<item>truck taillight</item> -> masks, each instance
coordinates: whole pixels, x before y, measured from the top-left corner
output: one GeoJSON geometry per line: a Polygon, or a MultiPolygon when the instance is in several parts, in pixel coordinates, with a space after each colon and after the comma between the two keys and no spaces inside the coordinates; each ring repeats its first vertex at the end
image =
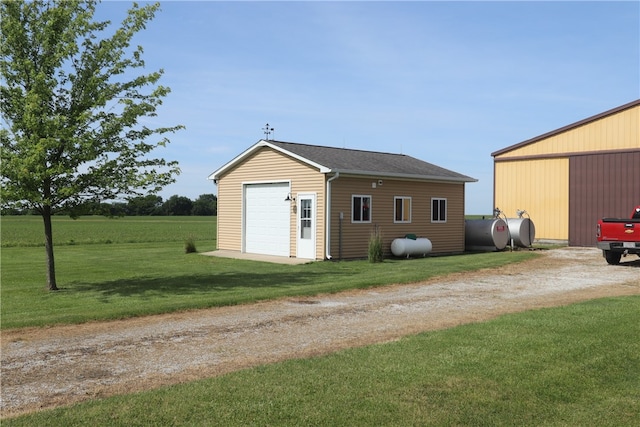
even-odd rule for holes
{"type": "Polygon", "coordinates": [[[596,232],[596,236],[597,238],[601,237],[601,225],[599,224],[597,224],[596,232]]]}

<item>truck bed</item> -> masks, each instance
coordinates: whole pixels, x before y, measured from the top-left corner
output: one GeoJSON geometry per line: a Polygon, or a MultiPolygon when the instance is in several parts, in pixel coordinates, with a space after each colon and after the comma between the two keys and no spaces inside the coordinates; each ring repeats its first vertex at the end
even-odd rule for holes
{"type": "Polygon", "coordinates": [[[609,223],[640,223],[640,218],[629,219],[619,218],[602,218],[602,222],[609,223]]]}

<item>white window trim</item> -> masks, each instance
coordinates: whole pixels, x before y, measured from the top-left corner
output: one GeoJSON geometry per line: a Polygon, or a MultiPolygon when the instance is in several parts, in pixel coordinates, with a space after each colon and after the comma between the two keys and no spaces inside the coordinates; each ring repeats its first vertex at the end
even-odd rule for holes
{"type": "MultiPolygon", "coordinates": [[[[408,196],[394,196],[393,221],[395,223],[400,224],[404,224],[411,223],[412,221],[412,197],[408,196]],[[408,220],[397,220],[396,218],[397,201],[400,200],[409,200],[409,205],[408,220]]],[[[402,203],[403,208],[404,207],[404,203],[402,203]]]]}
{"type": "Polygon", "coordinates": [[[372,195],[352,194],[351,197],[351,223],[356,224],[367,224],[372,222],[372,195]],[[355,220],[353,215],[354,211],[354,198],[357,198],[355,197],[364,198],[368,198],[369,200],[369,220],[363,221],[365,220],[355,220]]]}
{"type": "MultiPolygon", "coordinates": [[[[448,214],[448,202],[446,198],[431,197],[431,210],[430,215],[431,223],[445,223],[447,222],[448,214]],[[433,202],[436,201],[443,202],[445,203],[444,209],[445,207],[445,212],[444,214],[445,218],[443,219],[434,220],[433,202]]],[[[438,203],[438,218],[439,216],[439,211],[440,203],[438,203]]]]}

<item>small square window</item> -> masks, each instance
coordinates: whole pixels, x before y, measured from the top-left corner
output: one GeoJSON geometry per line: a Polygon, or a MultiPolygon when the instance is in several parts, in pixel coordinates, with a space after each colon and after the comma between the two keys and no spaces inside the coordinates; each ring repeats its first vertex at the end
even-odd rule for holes
{"type": "Polygon", "coordinates": [[[371,196],[363,195],[352,195],[352,222],[357,223],[371,223],[371,196]]]}
{"type": "Polygon", "coordinates": [[[411,197],[394,197],[394,223],[411,223],[411,197]]]}
{"type": "Polygon", "coordinates": [[[432,205],[431,220],[432,223],[443,223],[447,221],[447,199],[437,198],[431,198],[432,205]]]}

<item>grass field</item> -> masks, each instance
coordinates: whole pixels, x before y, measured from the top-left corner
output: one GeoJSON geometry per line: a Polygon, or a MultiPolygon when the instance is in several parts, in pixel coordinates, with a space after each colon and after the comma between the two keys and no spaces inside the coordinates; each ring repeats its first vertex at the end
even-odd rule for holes
{"type": "MultiPolygon", "coordinates": [[[[492,321],[407,337],[397,342],[343,351],[329,356],[285,362],[137,394],[95,400],[70,407],[2,420],[2,426],[144,426],[159,425],[192,426],[298,425],[401,426],[413,425],[636,426],[640,411],[640,296],[598,300],[576,305],[503,316],[492,321]]],[[[210,306],[234,304],[289,295],[305,295],[397,283],[413,282],[452,272],[499,266],[537,256],[530,252],[505,252],[406,260],[389,260],[377,265],[366,261],[320,262],[295,266],[216,258],[184,253],[184,239],[193,237],[200,252],[215,249],[215,218],[82,218],[76,221],[55,217],[54,228],[57,238],[56,259],[60,292],[45,291],[45,260],[40,220],[33,217],[2,218],[1,313],[2,329],[118,318],[210,306]]]]}
{"type": "Polygon", "coordinates": [[[640,296],[597,300],[560,308],[545,309],[503,316],[492,321],[407,337],[397,342],[349,350],[323,357],[292,361],[250,369],[223,376],[132,395],[119,396],[2,421],[2,426],[211,426],[495,426],[637,426],[640,411],[640,296]]]}
{"type": "Polygon", "coordinates": [[[77,220],[55,216],[53,226],[59,243],[55,249],[57,278],[60,291],[50,292],[45,289],[45,251],[39,244],[42,239],[42,226],[37,217],[2,217],[2,243],[11,242],[1,253],[1,328],[10,328],[113,319],[191,309],[237,304],[292,295],[309,295],[398,283],[410,283],[449,273],[498,266],[536,256],[530,252],[504,252],[405,260],[388,260],[380,264],[371,264],[366,261],[320,262],[295,266],[216,258],[184,253],[184,240],[191,236],[199,252],[215,250],[216,221],[214,217],[145,217],[108,219],[100,217],[83,217],[77,220]]]}
{"type": "MultiPolygon", "coordinates": [[[[55,216],[53,220],[53,234],[55,246],[124,243],[174,242],[181,242],[190,237],[203,241],[215,240],[216,234],[216,217],[182,217],[178,216],[166,217],[132,217],[110,218],[98,216],[84,217],[75,220],[65,216],[55,216]]],[[[1,220],[1,247],[44,247],[43,224],[41,217],[37,216],[4,216],[1,220]]]]}

